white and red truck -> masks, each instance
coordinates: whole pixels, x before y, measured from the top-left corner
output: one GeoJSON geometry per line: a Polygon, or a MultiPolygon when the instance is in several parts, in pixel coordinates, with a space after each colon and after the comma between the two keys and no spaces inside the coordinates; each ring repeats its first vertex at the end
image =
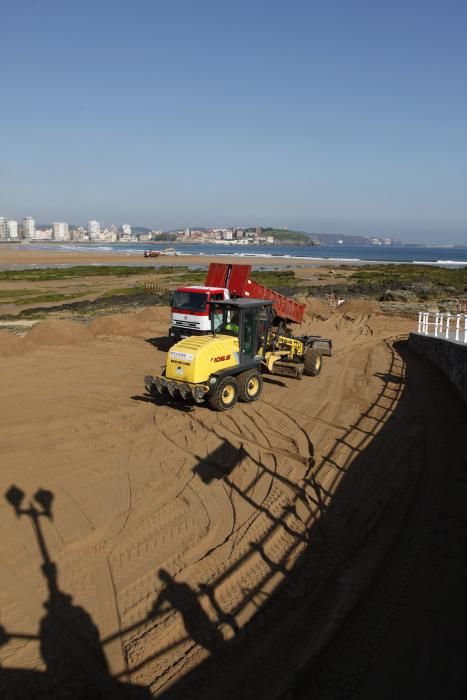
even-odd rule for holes
{"type": "Polygon", "coordinates": [[[210,303],[219,300],[239,298],[250,298],[272,300],[277,323],[302,323],[305,307],[301,304],[274,291],[250,279],[251,266],[239,264],[210,263],[204,286],[180,286],[172,293],[171,310],[171,326],[168,334],[176,340],[193,335],[203,335],[211,332],[210,309],[210,303]]]}

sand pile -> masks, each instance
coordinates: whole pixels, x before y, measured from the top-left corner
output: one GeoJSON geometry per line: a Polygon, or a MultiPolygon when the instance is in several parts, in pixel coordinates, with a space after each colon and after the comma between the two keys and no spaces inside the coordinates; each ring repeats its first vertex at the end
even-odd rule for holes
{"type": "Polygon", "coordinates": [[[343,304],[339,307],[342,312],[351,316],[355,316],[365,315],[369,316],[373,314],[380,314],[381,310],[379,304],[375,300],[367,299],[351,299],[343,304]]]}
{"type": "Polygon", "coordinates": [[[316,319],[326,320],[331,316],[332,311],[328,305],[320,299],[313,297],[302,297],[296,300],[305,305],[305,311],[304,320],[308,321],[316,319]]]}
{"type": "Polygon", "coordinates": [[[85,343],[91,339],[91,335],[88,329],[84,326],[73,321],[59,320],[47,320],[34,326],[28,334],[27,338],[28,342],[36,346],[78,345],[85,343]]]}
{"type": "Polygon", "coordinates": [[[105,335],[116,336],[136,336],[141,333],[145,325],[139,317],[139,314],[118,314],[111,316],[104,316],[94,319],[89,325],[89,331],[95,336],[105,335]]]}
{"type": "Polygon", "coordinates": [[[137,314],[138,319],[139,319],[145,323],[170,324],[170,309],[165,306],[163,307],[150,307],[146,308],[137,314]]]}
{"type": "Polygon", "coordinates": [[[112,336],[139,336],[147,332],[152,328],[162,325],[165,329],[170,323],[170,310],[166,307],[149,307],[138,313],[124,314],[120,314],[109,316],[104,316],[94,319],[89,325],[89,330],[95,336],[103,335],[112,336]]]}

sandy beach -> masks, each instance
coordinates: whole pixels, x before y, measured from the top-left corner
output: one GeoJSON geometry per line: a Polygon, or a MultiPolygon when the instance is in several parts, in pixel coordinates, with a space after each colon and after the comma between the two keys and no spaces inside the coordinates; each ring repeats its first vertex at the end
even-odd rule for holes
{"type": "MultiPolygon", "coordinates": [[[[13,248],[8,245],[1,245],[0,250],[0,266],[57,265],[73,264],[77,265],[94,264],[117,264],[145,265],[149,268],[165,265],[194,266],[192,265],[206,266],[211,262],[218,262],[250,264],[257,266],[291,267],[310,267],[326,263],[326,261],[292,258],[261,256],[240,256],[224,254],[221,250],[222,255],[162,255],[156,258],[143,258],[143,251],[131,253],[115,250],[100,253],[90,249],[81,251],[75,250],[66,250],[58,247],[48,250],[36,249],[32,246],[17,247],[13,248]]],[[[310,257],[314,249],[310,247],[310,257]]]]}

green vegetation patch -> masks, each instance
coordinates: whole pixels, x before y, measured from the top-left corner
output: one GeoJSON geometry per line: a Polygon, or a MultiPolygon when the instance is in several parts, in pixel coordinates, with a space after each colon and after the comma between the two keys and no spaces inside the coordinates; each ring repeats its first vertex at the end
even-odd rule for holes
{"type": "Polygon", "coordinates": [[[187,269],[186,267],[168,266],[157,266],[145,265],[137,266],[84,265],[65,268],[24,269],[22,270],[4,270],[0,271],[0,281],[4,280],[33,281],[45,281],[89,277],[114,276],[125,277],[133,275],[141,275],[150,273],[169,274],[187,269]]]}
{"type": "Polygon", "coordinates": [[[317,287],[309,287],[310,294],[321,295],[332,293],[344,297],[368,297],[383,301],[405,301],[409,302],[426,301],[443,301],[463,298],[467,292],[467,268],[453,269],[433,266],[402,264],[398,265],[389,264],[385,265],[366,265],[359,268],[353,268],[352,273],[345,284],[338,283],[317,287]]]}
{"type": "Polygon", "coordinates": [[[85,295],[81,293],[71,294],[67,294],[48,293],[44,294],[41,294],[32,298],[25,298],[14,302],[18,305],[29,305],[45,303],[62,302],[66,302],[67,300],[76,299],[85,295]]]}
{"type": "Polygon", "coordinates": [[[30,296],[34,296],[41,293],[41,291],[36,289],[31,290],[21,289],[13,289],[11,290],[0,290],[0,303],[10,302],[14,302],[18,299],[30,296]]]}
{"type": "Polygon", "coordinates": [[[83,293],[63,294],[57,293],[55,292],[45,293],[40,290],[22,290],[0,290],[0,304],[6,304],[13,303],[19,306],[24,305],[31,305],[40,303],[59,302],[65,301],[69,299],[75,299],[85,295],[83,293]]]}
{"type": "Polygon", "coordinates": [[[452,269],[434,266],[416,265],[397,265],[390,264],[386,265],[378,265],[364,266],[352,274],[351,279],[364,284],[376,284],[389,287],[418,284],[428,284],[453,288],[458,291],[464,291],[467,287],[467,267],[456,269],[452,269]]]}
{"type": "Polygon", "coordinates": [[[258,283],[275,290],[278,287],[282,287],[297,283],[297,279],[293,270],[275,270],[273,271],[253,271],[251,275],[252,280],[258,283]]]}
{"type": "Polygon", "coordinates": [[[123,296],[127,297],[131,295],[138,295],[145,292],[144,286],[140,284],[130,287],[119,288],[108,290],[103,293],[99,295],[98,299],[109,298],[113,297],[118,298],[119,296],[123,296]]]}
{"type": "Polygon", "coordinates": [[[171,282],[173,285],[177,286],[190,285],[194,284],[203,285],[205,281],[207,272],[204,270],[188,270],[185,268],[178,268],[179,273],[173,276],[173,279],[167,281],[167,283],[171,282]],[[181,269],[181,273],[179,272],[181,269]]]}

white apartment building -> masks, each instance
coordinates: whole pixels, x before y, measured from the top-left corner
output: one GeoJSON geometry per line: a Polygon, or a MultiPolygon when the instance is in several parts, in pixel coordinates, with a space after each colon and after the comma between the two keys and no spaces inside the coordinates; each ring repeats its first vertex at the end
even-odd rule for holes
{"type": "Polygon", "coordinates": [[[55,240],[67,241],[70,239],[69,232],[69,228],[67,223],[63,222],[53,222],[53,232],[52,236],[54,241],[55,240]]]}
{"type": "Polygon", "coordinates": [[[131,230],[131,225],[127,224],[123,224],[122,227],[122,234],[125,236],[131,236],[132,231],[131,230]]]}
{"type": "Polygon", "coordinates": [[[35,237],[36,225],[35,221],[32,217],[28,216],[28,217],[23,218],[22,225],[22,239],[34,239],[35,237]]]}
{"type": "Polygon", "coordinates": [[[8,237],[13,240],[17,240],[19,236],[18,235],[18,224],[16,220],[8,220],[7,224],[8,226],[8,237]]]}
{"type": "Polygon", "coordinates": [[[0,240],[5,240],[9,237],[8,234],[8,221],[6,217],[0,217],[0,240]]]}
{"type": "Polygon", "coordinates": [[[89,240],[98,240],[100,236],[101,227],[99,222],[95,220],[92,220],[88,222],[87,226],[87,230],[89,238],[89,240]]]}

